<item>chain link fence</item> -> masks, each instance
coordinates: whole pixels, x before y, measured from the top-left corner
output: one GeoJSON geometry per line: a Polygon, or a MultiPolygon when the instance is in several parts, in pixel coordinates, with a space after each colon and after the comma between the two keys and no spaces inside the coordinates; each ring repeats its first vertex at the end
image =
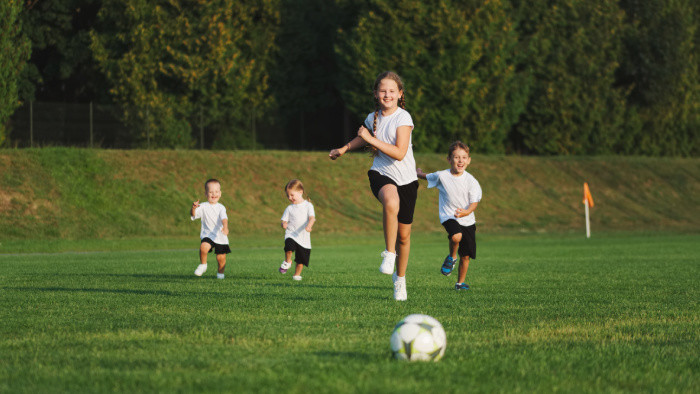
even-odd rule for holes
{"type": "MultiPolygon", "coordinates": [[[[37,101],[23,103],[10,118],[8,145],[15,148],[62,146],[116,149],[129,149],[137,147],[150,147],[148,143],[144,146],[135,140],[134,134],[122,120],[122,110],[119,106],[90,103],[64,103],[37,101]]],[[[254,142],[252,148],[293,150],[325,150],[347,142],[354,134],[359,120],[351,115],[344,106],[340,105],[313,113],[300,113],[290,118],[288,122],[274,122],[256,121],[253,111],[246,131],[254,142]]],[[[213,132],[205,127],[194,125],[192,130],[196,148],[203,149],[211,148],[218,149],[227,147],[215,144],[213,132]]]]}

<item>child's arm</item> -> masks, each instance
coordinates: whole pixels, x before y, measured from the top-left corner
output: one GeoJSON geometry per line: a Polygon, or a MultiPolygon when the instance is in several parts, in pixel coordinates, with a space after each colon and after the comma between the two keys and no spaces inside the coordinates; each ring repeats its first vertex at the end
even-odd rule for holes
{"type": "Polygon", "coordinates": [[[191,208],[191,217],[195,217],[195,212],[197,208],[198,208],[200,204],[199,205],[199,200],[198,200],[194,202],[191,208]]]}
{"type": "Polygon", "coordinates": [[[475,203],[471,203],[467,209],[458,208],[456,211],[454,216],[457,218],[461,218],[462,217],[467,216],[473,212],[474,212],[478,204],[478,202],[473,202],[475,203]]]}
{"type": "Polygon", "coordinates": [[[308,221],[308,225],[306,226],[306,230],[307,232],[311,232],[312,231],[312,227],[316,221],[315,216],[310,216],[308,221]]]}
{"type": "Polygon", "coordinates": [[[288,222],[283,220],[281,222],[281,227],[286,230],[288,226],[288,222]]]}
{"type": "Polygon", "coordinates": [[[366,145],[366,143],[363,139],[358,136],[353,139],[347,144],[340,148],[331,150],[328,157],[332,160],[334,160],[343,155],[347,152],[361,147],[366,145]]]}
{"type": "Polygon", "coordinates": [[[408,150],[412,128],[411,126],[398,126],[396,133],[396,143],[395,145],[384,142],[373,136],[371,132],[365,127],[362,125],[358,131],[358,137],[362,138],[366,143],[373,146],[386,155],[396,160],[403,160],[408,150]]]}
{"type": "Polygon", "coordinates": [[[224,235],[228,235],[229,234],[228,223],[228,219],[222,219],[222,225],[223,223],[222,232],[224,235]]]}
{"type": "Polygon", "coordinates": [[[416,171],[417,177],[421,179],[427,180],[427,174],[423,172],[424,171],[420,168],[417,168],[416,171]]]}

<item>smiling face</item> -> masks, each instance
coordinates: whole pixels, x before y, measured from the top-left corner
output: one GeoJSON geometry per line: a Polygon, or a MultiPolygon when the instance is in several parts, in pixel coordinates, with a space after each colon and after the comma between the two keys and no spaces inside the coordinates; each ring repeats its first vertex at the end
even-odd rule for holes
{"type": "Polygon", "coordinates": [[[303,192],[304,191],[300,190],[287,189],[286,192],[288,200],[293,204],[298,204],[304,201],[303,198],[303,192]]]}
{"type": "Polygon", "coordinates": [[[398,101],[404,92],[399,89],[397,82],[391,79],[385,78],[380,81],[375,92],[375,96],[383,111],[384,112],[393,112],[398,106],[398,101]]]}
{"type": "Polygon", "coordinates": [[[207,198],[207,201],[211,204],[216,204],[219,200],[221,196],[221,190],[219,182],[209,182],[206,186],[206,190],[205,194],[207,198]]]}
{"type": "Polygon", "coordinates": [[[469,155],[466,150],[460,148],[456,148],[447,159],[450,164],[450,170],[453,175],[462,175],[466,168],[470,163],[471,159],[469,155]]]}

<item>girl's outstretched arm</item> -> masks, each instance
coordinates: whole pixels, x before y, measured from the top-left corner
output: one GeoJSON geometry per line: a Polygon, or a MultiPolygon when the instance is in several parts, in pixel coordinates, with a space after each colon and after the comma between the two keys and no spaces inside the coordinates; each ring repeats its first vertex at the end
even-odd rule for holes
{"type": "Polygon", "coordinates": [[[358,137],[367,143],[373,146],[383,153],[392,158],[401,161],[405,156],[408,150],[412,128],[411,126],[399,126],[397,129],[397,136],[395,145],[383,142],[372,135],[368,129],[363,126],[358,130],[358,137]]]}
{"type": "Polygon", "coordinates": [[[348,143],[341,148],[330,150],[329,157],[332,161],[343,155],[348,151],[360,148],[366,145],[366,143],[363,139],[358,136],[353,139],[348,143]]]}

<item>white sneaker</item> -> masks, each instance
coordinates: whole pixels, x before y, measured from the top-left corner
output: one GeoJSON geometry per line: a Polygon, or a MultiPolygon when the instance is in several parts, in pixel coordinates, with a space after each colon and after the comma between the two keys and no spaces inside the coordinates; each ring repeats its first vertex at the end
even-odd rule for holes
{"type": "Polygon", "coordinates": [[[279,270],[280,273],[285,274],[290,267],[291,267],[291,263],[289,262],[283,261],[283,262],[280,267],[279,270]]]}
{"type": "Polygon", "coordinates": [[[197,276],[202,276],[203,274],[207,269],[207,264],[200,264],[193,273],[197,276]]]}
{"type": "Polygon", "coordinates": [[[407,301],[407,296],[406,281],[405,277],[398,277],[395,272],[392,276],[394,287],[394,299],[397,301],[407,301]]]}
{"type": "Polygon", "coordinates": [[[225,277],[226,276],[222,273],[217,273],[217,279],[224,279],[225,277]]]}
{"type": "Polygon", "coordinates": [[[385,250],[381,254],[383,259],[381,264],[379,268],[379,271],[384,274],[390,275],[394,272],[395,264],[396,254],[385,250]]]}
{"type": "Polygon", "coordinates": [[[302,277],[297,275],[294,275],[292,278],[296,281],[301,281],[302,279],[302,277]]]}

